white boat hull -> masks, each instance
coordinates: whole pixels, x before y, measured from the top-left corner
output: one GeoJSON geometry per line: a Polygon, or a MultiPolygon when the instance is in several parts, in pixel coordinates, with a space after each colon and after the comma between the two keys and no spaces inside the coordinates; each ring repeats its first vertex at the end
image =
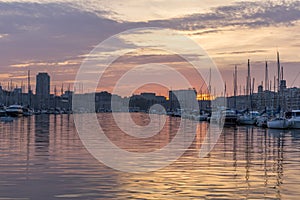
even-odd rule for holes
{"type": "Polygon", "coordinates": [[[255,119],[239,119],[238,122],[239,124],[244,125],[255,125],[256,121],[255,119]]]}
{"type": "Polygon", "coordinates": [[[22,106],[16,105],[12,105],[14,106],[11,106],[6,109],[6,113],[8,116],[15,117],[19,117],[23,115],[23,110],[22,106]]]}
{"type": "Polygon", "coordinates": [[[300,119],[292,119],[291,118],[290,123],[291,128],[296,129],[300,129],[300,119]]]}
{"type": "Polygon", "coordinates": [[[279,119],[281,120],[276,120],[268,121],[267,124],[268,128],[273,129],[285,129],[290,128],[290,122],[286,119],[279,119]]]}
{"type": "Polygon", "coordinates": [[[0,116],[5,116],[6,115],[6,111],[4,110],[0,110],[0,116]]]}
{"type": "Polygon", "coordinates": [[[256,122],[256,125],[259,127],[267,127],[268,118],[266,117],[259,117],[256,122]]]}

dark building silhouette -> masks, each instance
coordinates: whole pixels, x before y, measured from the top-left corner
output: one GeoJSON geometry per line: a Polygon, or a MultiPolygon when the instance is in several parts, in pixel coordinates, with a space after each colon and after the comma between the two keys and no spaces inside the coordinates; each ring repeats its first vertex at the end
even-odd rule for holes
{"type": "Polygon", "coordinates": [[[35,108],[38,109],[47,109],[49,108],[50,94],[50,76],[46,73],[39,73],[36,77],[36,104],[35,108]]]}
{"type": "Polygon", "coordinates": [[[195,89],[189,89],[187,90],[175,90],[169,91],[169,97],[170,109],[171,111],[175,111],[179,109],[186,111],[200,110],[199,109],[199,107],[197,99],[197,93],[195,89]]]}

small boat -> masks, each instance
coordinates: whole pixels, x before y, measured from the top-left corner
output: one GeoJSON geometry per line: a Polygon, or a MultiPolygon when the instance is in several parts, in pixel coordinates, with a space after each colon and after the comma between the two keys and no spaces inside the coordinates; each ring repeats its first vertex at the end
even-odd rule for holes
{"type": "MultiPolygon", "coordinates": [[[[222,110],[221,115],[222,115],[220,119],[220,120],[224,120],[224,125],[227,126],[236,126],[238,117],[237,116],[236,111],[229,109],[227,109],[223,111],[222,110]]],[[[220,122],[221,124],[221,121],[220,122]]]]}
{"type": "Polygon", "coordinates": [[[259,117],[259,112],[255,111],[252,111],[248,113],[243,115],[238,118],[238,124],[243,125],[255,125],[257,121],[258,115],[259,117]]]}
{"type": "Polygon", "coordinates": [[[23,107],[20,105],[13,105],[9,106],[6,110],[6,114],[9,116],[14,117],[19,117],[23,115],[23,107]]]}
{"type": "Polygon", "coordinates": [[[182,109],[177,109],[173,114],[174,117],[182,117],[183,111],[182,109]]]}
{"type": "Polygon", "coordinates": [[[208,119],[208,115],[206,114],[199,114],[201,115],[196,115],[194,116],[194,120],[202,122],[203,121],[207,121],[208,119]]]}
{"type": "Polygon", "coordinates": [[[41,110],[41,114],[49,114],[49,111],[47,110],[41,110]]]}
{"type": "Polygon", "coordinates": [[[226,110],[226,108],[222,107],[220,107],[213,111],[212,112],[210,116],[208,116],[207,121],[210,123],[220,123],[222,118],[222,112],[226,110]]]}
{"type": "Polygon", "coordinates": [[[270,118],[266,115],[263,115],[258,117],[256,122],[256,126],[264,128],[267,128],[267,123],[269,119],[270,118]]]}
{"type": "Polygon", "coordinates": [[[32,114],[37,115],[41,115],[41,110],[34,110],[34,113],[32,114]]]}
{"type": "Polygon", "coordinates": [[[169,116],[173,116],[173,112],[171,111],[167,111],[167,115],[169,116]]]}
{"type": "Polygon", "coordinates": [[[267,127],[271,129],[286,129],[290,128],[290,124],[291,125],[289,121],[289,120],[284,117],[277,117],[279,118],[275,118],[267,122],[267,127]]]}
{"type": "Polygon", "coordinates": [[[294,129],[300,129],[300,110],[292,110],[291,117],[291,119],[289,119],[290,127],[294,129]]]}
{"type": "Polygon", "coordinates": [[[220,115],[222,115],[218,112],[213,113],[211,116],[210,115],[207,119],[207,121],[210,123],[218,123],[221,117],[220,115]]]}
{"type": "Polygon", "coordinates": [[[34,112],[33,111],[33,110],[27,107],[23,107],[22,110],[23,108],[23,116],[32,116],[34,112]]]}
{"type": "Polygon", "coordinates": [[[6,116],[6,107],[4,105],[0,105],[0,116],[6,116]]]}

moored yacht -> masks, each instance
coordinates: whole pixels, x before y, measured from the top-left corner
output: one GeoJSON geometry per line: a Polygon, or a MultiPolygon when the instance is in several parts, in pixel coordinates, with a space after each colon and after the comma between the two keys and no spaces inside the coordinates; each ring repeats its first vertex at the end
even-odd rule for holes
{"type": "Polygon", "coordinates": [[[27,107],[24,107],[22,108],[23,112],[23,116],[32,116],[34,112],[33,110],[27,107]]]}
{"type": "Polygon", "coordinates": [[[255,111],[252,111],[248,113],[243,115],[238,118],[238,124],[243,125],[255,125],[257,121],[258,115],[259,117],[259,112],[255,111]]]}
{"type": "MultiPolygon", "coordinates": [[[[237,116],[236,111],[229,109],[225,109],[227,110],[223,110],[221,113],[221,117],[220,120],[224,119],[222,120],[224,120],[224,125],[227,126],[236,126],[237,122],[237,116]]],[[[221,121],[220,122],[221,124],[221,121]]]]}
{"type": "Polygon", "coordinates": [[[0,117],[3,116],[7,115],[6,114],[6,107],[4,105],[0,105],[0,117]]]}
{"type": "Polygon", "coordinates": [[[267,127],[271,129],[286,129],[290,128],[290,124],[289,120],[284,117],[277,117],[279,118],[275,118],[267,122],[267,127]]]}
{"type": "Polygon", "coordinates": [[[201,121],[207,121],[208,119],[208,114],[199,114],[201,115],[196,115],[194,116],[194,120],[199,121],[203,122],[201,121]]]}
{"type": "Polygon", "coordinates": [[[300,110],[292,110],[291,116],[291,120],[290,118],[289,121],[291,128],[298,129],[300,129],[300,110]]]}
{"type": "Polygon", "coordinates": [[[13,105],[9,106],[6,110],[6,114],[9,116],[16,117],[22,116],[23,114],[23,107],[20,105],[13,105]]]}
{"type": "Polygon", "coordinates": [[[265,115],[262,115],[258,117],[257,116],[256,124],[258,127],[267,128],[267,123],[269,119],[268,115],[264,114],[265,115]]]}

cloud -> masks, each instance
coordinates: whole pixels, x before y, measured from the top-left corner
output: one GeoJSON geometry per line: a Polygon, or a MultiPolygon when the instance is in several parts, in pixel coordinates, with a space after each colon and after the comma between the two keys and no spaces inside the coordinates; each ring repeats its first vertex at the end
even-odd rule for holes
{"type": "Polygon", "coordinates": [[[154,24],[160,25],[166,27],[170,27],[181,30],[196,30],[208,28],[218,28],[235,26],[244,27],[256,28],[256,27],[279,26],[288,26],[293,25],[296,21],[300,20],[300,1],[272,1],[252,2],[248,2],[238,2],[234,4],[227,6],[221,6],[214,9],[211,12],[199,14],[195,14],[178,18],[174,18],[169,20],[159,20],[151,21],[150,24],[156,25],[154,24]]]}
{"type": "Polygon", "coordinates": [[[10,36],[7,34],[0,34],[0,39],[10,36]]]}
{"type": "Polygon", "coordinates": [[[218,55],[222,55],[235,54],[248,54],[263,53],[268,51],[266,50],[252,50],[250,51],[240,51],[226,52],[217,53],[218,55]]]}
{"type": "Polygon", "coordinates": [[[89,53],[95,45],[107,38],[128,28],[128,26],[95,14],[90,12],[85,12],[79,9],[72,7],[68,4],[50,3],[45,4],[35,3],[8,3],[0,2],[0,28],[1,32],[0,45],[0,63],[3,68],[8,70],[8,66],[30,60],[35,61],[46,60],[61,60],[65,58],[72,57],[89,53]]]}
{"type": "Polygon", "coordinates": [[[189,0],[185,1],[179,0],[172,0],[168,1],[162,0],[140,0],[138,1],[134,0],[118,1],[96,0],[0,0],[1,1],[14,3],[18,2],[25,3],[37,3],[41,4],[54,3],[65,4],[69,6],[80,10],[84,12],[89,12],[94,14],[121,22],[146,22],[150,20],[167,19],[194,13],[204,12],[213,7],[219,6],[233,2],[238,0],[227,0],[223,1],[217,0],[189,0]]]}
{"type": "Polygon", "coordinates": [[[79,60],[65,60],[63,61],[52,61],[48,62],[42,61],[36,61],[21,63],[16,64],[12,64],[11,67],[16,68],[20,68],[37,67],[60,67],[74,65],[78,65],[82,62],[79,60]]]}
{"type": "Polygon", "coordinates": [[[209,30],[198,32],[191,34],[189,35],[204,35],[214,33],[224,32],[222,30],[214,29],[211,30],[209,30]]]}
{"type": "MultiPolygon", "coordinates": [[[[93,1],[94,5],[89,2],[77,1],[73,3],[69,1],[42,1],[34,0],[35,3],[25,2],[0,2],[0,61],[1,71],[14,76],[24,74],[25,68],[30,68],[37,71],[49,69],[57,74],[56,80],[64,80],[68,76],[70,81],[76,70],[75,66],[79,67],[82,55],[86,55],[99,43],[113,35],[132,28],[151,27],[158,27],[176,29],[192,35],[227,34],[232,37],[227,40],[223,37],[226,48],[222,49],[219,41],[214,38],[205,38],[205,40],[215,52],[219,52],[220,57],[228,59],[220,63],[224,65],[236,61],[228,60],[229,54],[242,54],[264,53],[266,44],[272,43],[268,46],[278,45],[279,37],[271,40],[265,40],[265,37],[274,37],[272,34],[261,37],[256,29],[263,27],[294,26],[300,18],[300,1],[280,1],[256,2],[250,1],[233,3],[229,5],[217,7],[205,13],[200,13],[183,16],[179,14],[162,20],[149,20],[142,22],[131,22],[124,20],[114,20],[110,17],[115,15],[114,10],[100,7],[92,8],[99,1],[93,1]],[[243,40],[243,44],[231,43],[237,39],[233,33],[239,34],[243,29],[248,38],[243,40]],[[248,46],[255,38],[256,46],[245,47],[244,43],[248,46]],[[248,37],[249,34],[261,38],[248,37]],[[250,27],[253,32],[249,32],[250,27]]],[[[181,64],[180,59],[170,56],[150,55],[138,57],[133,55],[126,61],[136,65],[144,61],[150,62],[154,59],[162,63],[181,64]]],[[[296,33],[288,34],[290,30],[281,30],[277,30],[290,40],[297,40],[296,33]]],[[[134,46],[126,41],[122,41],[124,48],[134,46]]],[[[299,57],[292,56],[297,62],[299,57]]],[[[143,32],[140,37],[148,35],[143,32]]],[[[294,42],[293,45],[300,45],[294,42]]],[[[270,32],[274,30],[266,30],[270,32]]]]}
{"type": "Polygon", "coordinates": [[[21,60],[40,60],[55,59],[58,57],[63,57],[87,54],[94,46],[110,36],[131,28],[148,27],[161,27],[187,31],[191,30],[196,31],[195,35],[201,35],[222,32],[227,27],[237,26],[244,27],[281,26],[293,25],[294,22],[300,19],[300,5],[299,1],[255,2],[243,2],[237,3],[227,6],[220,6],[207,13],[195,14],[178,18],[135,23],[127,22],[119,22],[106,18],[112,11],[98,9],[86,9],[91,6],[83,6],[81,1],[77,1],[73,4],[68,1],[64,3],[55,2],[57,3],[8,3],[0,2],[0,31],[6,34],[1,34],[0,38],[9,38],[9,40],[0,40],[1,44],[0,55],[0,60],[14,60],[16,57],[21,60]]]}

